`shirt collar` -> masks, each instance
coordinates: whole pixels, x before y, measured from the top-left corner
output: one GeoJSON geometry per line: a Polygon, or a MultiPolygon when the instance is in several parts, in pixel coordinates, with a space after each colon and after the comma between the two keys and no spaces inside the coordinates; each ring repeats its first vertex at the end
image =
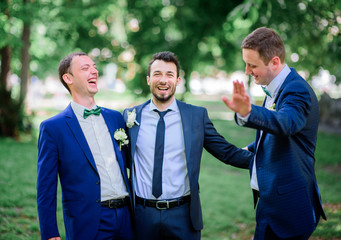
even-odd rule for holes
{"type": "MultiPolygon", "coordinates": [[[[173,101],[170,106],[166,109],[163,111],[169,110],[167,109],[174,111],[174,112],[178,112],[179,110],[178,106],[174,97],[173,101]]],[[[155,109],[159,110],[155,105],[151,99],[150,103],[149,110],[152,111],[155,109]]]]}
{"type": "Polygon", "coordinates": [[[77,103],[72,100],[71,101],[71,106],[73,110],[76,115],[77,116],[83,118],[85,108],[86,109],[88,110],[95,109],[97,108],[97,106],[95,103],[94,106],[90,109],[89,109],[77,103]]]}
{"type": "Polygon", "coordinates": [[[270,83],[266,86],[265,87],[270,94],[272,99],[273,98],[276,96],[276,95],[280,87],[286,78],[290,73],[291,71],[287,64],[286,63],[284,67],[281,71],[270,83]]]}

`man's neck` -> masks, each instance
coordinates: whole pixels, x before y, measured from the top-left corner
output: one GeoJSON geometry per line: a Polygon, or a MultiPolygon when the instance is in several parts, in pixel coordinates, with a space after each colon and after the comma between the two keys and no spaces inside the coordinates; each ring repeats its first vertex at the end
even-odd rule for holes
{"type": "Polygon", "coordinates": [[[75,97],[73,96],[72,98],[74,102],[75,102],[80,105],[84,106],[86,108],[91,109],[95,104],[95,102],[94,97],[90,97],[86,98],[75,97]]]}
{"type": "Polygon", "coordinates": [[[275,73],[275,77],[282,71],[286,64],[285,63],[281,63],[283,64],[280,64],[278,68],[277,68],[275,73]]]}
{"type": "Polygon", "coordinates": [[[156,99],[154,97],[152,98],[153,104],[159,109],[157,110],[163,111],[167,109],[173,102],[175,99],[174,95],[173,97],[166,102],[161,102],[156,99]]]}

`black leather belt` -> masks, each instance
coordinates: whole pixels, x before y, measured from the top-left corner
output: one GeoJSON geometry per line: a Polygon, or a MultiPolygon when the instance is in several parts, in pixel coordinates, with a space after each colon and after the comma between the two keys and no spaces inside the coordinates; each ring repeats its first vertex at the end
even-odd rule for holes
{"type": "Polygon", "coordinates": [[[128,205],[129,203],[129,197],[124,197],[126,198],[118,199],[112,199],[100,202],[102,207],[115,208],[113,209],[117,208],[121,208],[128,205]]]}
{"type": "Polygon", "coordinates": [[[188,195],[180,198],[169,200],[154,200],[144,199],[137,196],[136,197],[136,203],[142,205],[149,207],[158,208],[156,209],[162,210],[171,208],[175,207],[180,206],[188,202],[190,202],[190,195],[188,195]]]}

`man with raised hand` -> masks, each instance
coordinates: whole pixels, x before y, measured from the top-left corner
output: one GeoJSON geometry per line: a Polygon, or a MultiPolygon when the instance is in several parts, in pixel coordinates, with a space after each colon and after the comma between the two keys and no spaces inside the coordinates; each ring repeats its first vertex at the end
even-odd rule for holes
{"type": "Polygon", "coordinates": [[[267,95],[262,107],[251,104],[250,99],[245,90],[243,83],[235,81],[232,99],[231,102],[226,96],[222,99],[230,109],[236,112],[236,120],[239,125],[257,129],[256,140],[246,148],[255,154],[250,166],[251,186],[253,191],[255,208],[258,201],[256,217],[257,222],[254,239],[259,240],[293,239],[298,240],[307,240],[317,226],[320,216],[326,219],[322,206],[314,168],[315,160],[314,153],[316,144],[319,116],[318,102],[315,93],[309,85],[293,68],[289,68],[285,63],[285,49],[283,41],[275,31],[269,28],[261,27],[254,31],[245,38],[242,44],[242,51],[243,59],[246,65],[245,73],[252,76],[256,84],[261,85],[267,95]]]}

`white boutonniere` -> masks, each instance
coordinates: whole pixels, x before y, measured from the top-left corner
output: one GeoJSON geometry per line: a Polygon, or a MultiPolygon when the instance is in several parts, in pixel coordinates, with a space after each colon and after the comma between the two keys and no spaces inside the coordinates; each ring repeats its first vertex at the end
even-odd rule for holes
{"type": "Polygon", "coordinates": [[[114,136],[115,140],[117,140],[119,144],[119,148],[121,151],[121,147],[128,144],[129,142],[129,141],[124,129],[122,128],[115,130],[114,136]]]}
{"type": "Polygon", "coordinates": [[[273,111],[276,111],[276,103],[272,103],[274,104],[266,109],[273,111]]]}
{"type": "Polygon", "coordinates": [[[139,123],[136,120],[136,109],[134,108],[131,112],[127,111],[127,120],[126,124],[128,128],[130,128],[134,126],[135,123],[138,127],[139,123]]]}

